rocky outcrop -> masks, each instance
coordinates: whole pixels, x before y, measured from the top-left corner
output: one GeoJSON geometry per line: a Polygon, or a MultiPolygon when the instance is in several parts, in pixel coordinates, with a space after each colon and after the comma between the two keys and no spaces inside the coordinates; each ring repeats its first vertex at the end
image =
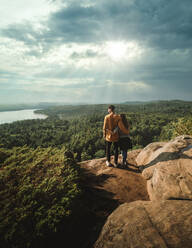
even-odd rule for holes
{"type": "MultiPolygon", "coordinates": [[[[161,198],[161,200],[170,199],[188,199],[192,200],[192,160],[186,159],[188,160],[180,159],[179,160],[172,162],[174,161],[169,161],[163,164],[159,163],[156,166],[152,173],[148,171],[142,173],[145,178],[148,179],[147,182],[147,188],[150,199],[151,200],[155,200],[159,201],[161,198]],[[149,178],[149,174],[151,175],[149,178]]],[[[147,170],[150,169],[149,167],[147,170]]]]}
{"type": "MultiPolygon", "coordinates": [[[[85,180],[84,185],[87,184],[93,188],[98,190],[100,195],[104,199],[107,197],[111,199],[112,198],[117,201],[121,203],[130,202],[137,200],[149,200],[148,194],[146,188],[146,180],[142,178],[137,168],[129,166],[129,169],[125,170],[115,168],[111,167],[106,167],[106,158],[101,158],[97,159],[81,162],[81,167],[84,172],[85,180]]],[[[139,150],[129,152],[128,159],[129,164],[135,165],[135,159],[139,152],[139,150]]]]}
{"type": "Polygon", "coordinates": [[[142,177],[147,180],[147,189],[151,201],[137,201],[130,203],[123,204],[110,215],[95,245],[95,248],[141,248],[147,248],[151,247],[158,248],[188,248],[192,247],[192,137],[188,136],[180,136],[168,142],[156,142],[149,145],[140,152],[136,159],[138,167],[142,169],[142,177]]]}
{"type": "Polygon", "coordinates": [[[151,200],[168,199],[192,199],[192,138],[189,136],[180,136],[166,143],[153,143],[147,146],[138,156],[136,160],[139,166],[141,166],[143,170],[142,175],[147,181],[147,188],[149,196],[151,200]]]}
{"type": "Polygon", "coordinates": [[[150,202],[139,201],[130,203],[126,203],[122,205],[111,214],[103,228],[99,238],[95,244],[94,248],[146,248],[152,247],[157,248],[191,248],[192,240],[192,201],[182,201],[176,200],[174,201],[150,202]]]}
{"type": "Polygon", "coordinates": [[[190,156],[191,154],[192,153],[188,151],[192,148],[192,137],[187,135],[183,135],[185,136],[180,136],[174,139],[169,142],[155,142],[150,144],[143,149],[139,154],[136,159],[137,165],[139,166],[143,166],[143,169],[156,165],[159,162],[164,162],[172,160],[175,160],[182,157],[187,158],[186,155],[190,156]]]}

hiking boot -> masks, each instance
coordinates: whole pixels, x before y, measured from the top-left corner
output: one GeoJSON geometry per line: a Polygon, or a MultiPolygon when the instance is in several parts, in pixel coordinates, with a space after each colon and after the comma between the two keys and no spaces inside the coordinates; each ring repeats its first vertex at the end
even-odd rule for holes
{"type": "Polygon", "coordinates": [[[118,168],[118,163],[114,163],[114,167],[117,168],[118,168]]]}
{"type": "Polygon", "coordinates": [[[111,167],[112,166],[110,162],[108,161],[106,161],[106,165],[107,167],[111,167]]]}
{"type": "Polygon", "coordinates": [[[127,168],[128,166],[128,165],[127,161],[122,161],[121,165],[123,169],[124,168],[127,168]]]}
{"type": "Polygon", "coordinates": [[[125,165],[123,161],[121,164],[121,168],[125,168],[125,165]]]}
{"type": "Polygon", "coordinates": [[[124,166],[128,167],[128,165],[129,165],[127,161],[125,161],[124,164],[124,166]]]}

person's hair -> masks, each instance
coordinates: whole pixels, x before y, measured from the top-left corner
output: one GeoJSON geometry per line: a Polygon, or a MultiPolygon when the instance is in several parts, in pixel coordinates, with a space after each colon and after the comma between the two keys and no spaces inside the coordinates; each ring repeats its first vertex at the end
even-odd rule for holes
{"type": "Polygon", "coordinates": [[[109,104],[108,109],[111,109],[113,112],[115,110],[115,106],[114,105],[110,105],[109,104]]]}
{"type": "Polygon", "coordinates": [[[120,116],[124,125],[127,129],[129,128],[129,124],[126,118],[126,115],[124,114],[120,114],[120,116]]]}

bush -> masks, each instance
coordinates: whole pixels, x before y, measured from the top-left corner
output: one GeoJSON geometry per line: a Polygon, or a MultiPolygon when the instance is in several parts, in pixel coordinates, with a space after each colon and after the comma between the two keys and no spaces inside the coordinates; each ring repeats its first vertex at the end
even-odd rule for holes
{"type": "Polygon", "coordinates": [[[81,192],[78,185],[79,175],[79,169],[75,162],[71,153],[64,148],[60,149],[56,148],[39,148],[35,149],[26,146],[18,148],[14,148],[11,150],[6,150],[0,147],[0,154],[4,154],[4,158],[1,163],[0,178],[0,234],[1,232],[0,241],[1,247],[7,247],[21,248],[32,247],[38,240],[42,240],[52,234],[63,230],[63,226],[67,225],[73,216],[73,210],[81,192]]]}
{"type": "Polygon", "coordinates": [[[81,153],[81,161],[84,161],[92,159],[91,158],[91,156],[86,153],[88,152],[84,151],[81,153]]]}
{"type": "Polygon", "coordinates": [[[96,159],[97,158],[101,158],[105,157],[105,153],[104,149],[102,150],[98,150],[95,154],[96,159]]]}
{"type": "Polygon", "coordinates": [[[173,133],[173,137],[175,137],[181,135],[192,135],[192,117],[186,117],[184,118],[179,118],[177,122],[173,123],[174,128],[173,133]]]}
{"type": "Polygon", "coordinates": [[[192,137],[192,117],[182,117],[184,118],[180,118],[176,121],[173,121],[167,125],[163,128],[160,136],[161,140],[169,140],[176,137],[180,135],[191,135],[192,137]]]}

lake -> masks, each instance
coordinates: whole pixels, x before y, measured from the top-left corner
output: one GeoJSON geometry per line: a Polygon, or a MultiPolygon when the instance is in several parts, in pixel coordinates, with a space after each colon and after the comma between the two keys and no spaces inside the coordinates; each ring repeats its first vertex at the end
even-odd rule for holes
{"type": "Polygon", "coordinates": [[[0,124],[9,123],[13,123],[11,122],[17,121],[31,119],[46,119],[47,117],[46,115],[34,113],[35,110],[38,110],[36,109],[31,109],[27,110],[11,111],[0,112],[0,124]]]}

